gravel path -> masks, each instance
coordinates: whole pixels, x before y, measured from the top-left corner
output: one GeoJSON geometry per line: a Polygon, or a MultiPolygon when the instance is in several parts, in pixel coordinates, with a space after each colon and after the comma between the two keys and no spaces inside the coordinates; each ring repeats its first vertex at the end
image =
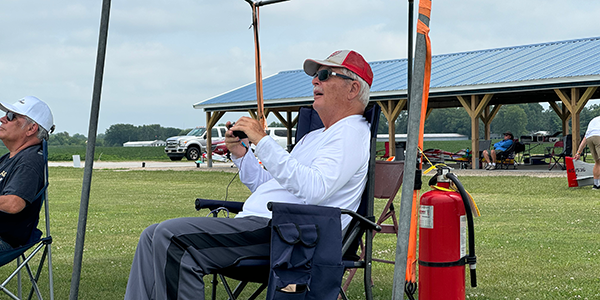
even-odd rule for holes
{"type": "MultiPolygon", "coordinates": [[[[206,163],[202,163],[198,165],[190,161],[168,162],[147,161],[107,162],[94,162],[94,169],[113,169],[136,170],[160,170],[199,171],[210,171],[237,172],[237,168],[231,163],[213,162],[213,168],[208,168],[206,163]],[[144,167],[141,166],[144,162],[144,167]]],[[[566,172],[557,167],[553,168],[550,172],[547,165],[532,166],[528,165],[521,165],[514,169],[502,170],[460,169],[456,168],[451,171],[460,176],[525,176],[545,178],[550,177],[566,177],[566,172]]],[[[49,166],[73,167],[73,162],[69,161],[67,162],[49,162],[49,166]]],[[[83,161],[80,166],[83,168],[85,164],[83,161]]]]}

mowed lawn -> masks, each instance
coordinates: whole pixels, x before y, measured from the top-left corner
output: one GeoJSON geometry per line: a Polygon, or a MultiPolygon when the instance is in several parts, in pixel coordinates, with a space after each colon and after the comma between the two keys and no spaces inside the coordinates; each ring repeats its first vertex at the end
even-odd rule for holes
{"type": "MultiPolygon", "coordinates": [[[[478,177],[460,176],[460,180],[477,202],[482,214],[475,222],[478,288],[466,287],[468,299],[600,299],[600,193],[589,188],[568,188],[566,178],[539,178],[519,176],[478,177]]],[[[233,177],[233,173],[190,171],[151,171],[95,170],[93,176],[83,267],[79,299],[122,299],[138,237],[146,226],[169,218],[207,215],[207,211],[195,212],[194,201],[196,197],[224,199],[227,185],[233,177]]],[[[69,294],[83,173],[83,169],[63,168],[50,168],[50,200],[56,299],[67,299],[69,294]]],[[[394,266],[375,262],[373,274],[375,299],[391,299],[394,266]]],[[[381,234],[375,237],[375,257],[393,259],[396,245],[395,235],[381,234]]],[[[243,201],[250,193],[236,178],[229,188],[228,199],[234,201],[243,201]]],[[[350,299],[364,299],[361,286],[362,278],[358,275],[351,284],[350,299]]],[[[376,204],[376,211],[380,212],[385,203],[380,199],[376,204]]],[[[5,278],[9,271],[6,267],[1,267],[0,274],[5,278]]],[[[43,275],[43,293],[46,294],[46,271],[43,275]]],[[[398,208],[400,199],[398,195],[396,202],[398,208]]]]}

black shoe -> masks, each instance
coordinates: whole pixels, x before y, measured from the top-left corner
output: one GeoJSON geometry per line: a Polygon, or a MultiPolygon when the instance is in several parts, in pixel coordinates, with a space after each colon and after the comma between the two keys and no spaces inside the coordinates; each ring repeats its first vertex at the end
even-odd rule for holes
{"type": "Polygon", "coordinates": [[[600,185],[593,185],[592,188],[594,190],[600,190],[600,185]]]}

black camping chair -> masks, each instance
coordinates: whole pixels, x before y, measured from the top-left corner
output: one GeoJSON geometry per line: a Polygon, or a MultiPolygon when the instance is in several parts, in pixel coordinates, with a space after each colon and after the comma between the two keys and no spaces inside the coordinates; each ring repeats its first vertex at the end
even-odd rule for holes
{"type": "Polygon", "coordinates": [[[555,152],[557,146],[560,142],[555,143],[554,147],[551,150],[551,159],[549,167],[549,170],[551,170],[558,165],[562,170],[566,170],[565,157],[571,157],[572,153],[572,135],[570,134],[563,137],[562,144],[562,150],[559,154],[555,152]]]}
{"type": "MultiPolygon", "coordinates": [[[[376,104],[367,109],[364,115],[369,122],[371,130],[370,149],[370,160],[366,186],[357,212],[341,210],[341,213],[350,215],[352,219],[343,236],[341,249],[343,269],[358,268],[364,271],[364,281],[365,297],[369,300],[373,299],[371,278],[372,256],[372,247],[373,231],[381,231],[381,226],[374,222],[374,182],[376,135],[380,113],[380,107],[376,104]],[[364,234],[364,255],[362,259],[357,253],[358,245],[364,234]]],[[[219,271],[213,278],[212,299],[217,299],[216,295],[218,280],[220,278],[224,288],[230,299],[236,299],[249,282],[254,282],[262,284],[258,288],[248,299],[256,299],[267,287],[271,270],[270,265],[270,259],[242,259],[236,265],[219,271]],[[240,281],[233,291],[225,277],[240,281]]],[[[300,140],[303,134],[323,126],[315,111],[310,108],[300,108],[296,140],[300,140]]],[[[196,210],[206,208],[212,210],[215,217],[219,208],[225,208],[230,212],[237,213],[242,210],[243,203],[202,199],[198,198],[196,202],[196,210]]],[[[322,207],[311,205],[302,205],[316,209],[322,208],[330,211],[331,207],[322,207]]],[[[348,299],[340,285],[339,295],[344,299],[348,299]]]]}
{"type": "Polygon", "coordinates": [[[514,169],[516,169],[515,156],[515,154],[518,142],[518,139],[513,139],[513,143],[504,151],[497,153],[496,159],[497,163],[500,167],[500,169],[507,169],[512,165],[514,169]]]}
{"type": "Polygon", "coordinates": [[[36,199],[41,199],[45,212],[45,222],[46,228],[45,237],[42,231],[36,228],[33,232],[27,244],[11,250],[0,252],[0,268],[5,266],[14,261],[18,262],[16,268],[0,286],[0,290],[13,299],[17,300],[24,299],[22,293],[21,272],[24,268],[27,271],[28,277],[31,284],[31,288],[27,299],[31,299],[35,292],[38,299],[43,299],[39,288],[37,284],[44,266],[45,261],[47,258],[48,265],[49,287],[49,299],[54,300],[53,285],[53,280],[51,250],[52,237],[50,235],[50,226],[47,187],[48,187],[47,148],[47,143],[44,139],[43,144],[43,152],[45,163],[45,171],[44,169],[45,182],[44,186],[37,194],[36,199]],[[39,262],[36,273],[34,274],[28,263],[42,250],[42,256],[39,262]],[[17,276],[18,287],[16,296],[8,287],[9,282],[17,276]],[[28,253],[26,252],[31,249],[34,249],[28,253]]]}

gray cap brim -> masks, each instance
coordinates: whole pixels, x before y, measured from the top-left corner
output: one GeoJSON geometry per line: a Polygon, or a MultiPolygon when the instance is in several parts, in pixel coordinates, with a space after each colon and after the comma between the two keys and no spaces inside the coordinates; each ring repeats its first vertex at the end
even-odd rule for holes
{"type": "Polygon", "coordinates": [[[312,77],[313,76],[317,73],[318,69],[322,66],[336,67],[343,68],[347,68],[342,65],[338,64],[328,61],[320,60],[306,59],[303,64],[303,68],[306,74],[312,77]]]}

